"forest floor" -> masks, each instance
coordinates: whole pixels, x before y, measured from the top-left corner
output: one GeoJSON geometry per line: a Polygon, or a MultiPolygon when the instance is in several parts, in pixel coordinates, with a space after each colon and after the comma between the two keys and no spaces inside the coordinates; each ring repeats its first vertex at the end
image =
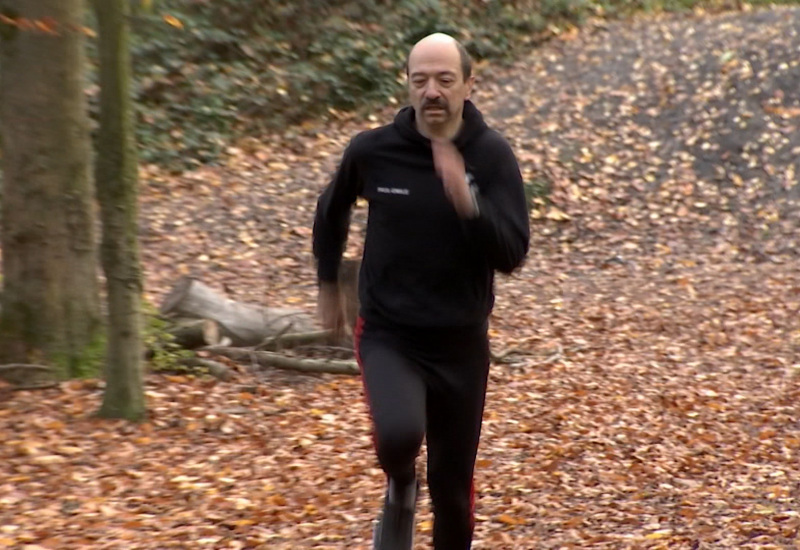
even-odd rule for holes
{"type": "MultiPolygon", "coordinates": [[[[551,187],[551,198],[532,212],[532,246],[526,265],[511,277],[499,277],[491,331],[495,352],[509,352],[510,364],[493,364],[476,476],[477,502],[475,549],[655,548],[800,548],[800,127],[800,9],[778,9],[720,15],[697,14],[592,24],[541,47],[509,68],[479,66],[475,103],[515,147],[526,180],[551,187]]],[[[256,378],[242,367],[231,382],[183,376],[148,376],[149,421],[138,425],[92,419],[103,393],[99,381],[72,381],[50,390],[11,393],[0,405],[0,547],[36,549],[301,548],[366,550],[382,494],[382,476],[372,453],[368,416],[358,378],[271,372],[256,378]]],[[[310,124],[229,148],[226,164],[176,176],[142,167],[142,249],[148,298],[156,304],[182,275],[191,275],[241,301],[314,310],[316,290],[310,240],[315,201],[353,133],[391,120],[392,109],[363,120],[342,114],[336,124],[310,124]]],[[[426,492],[420,504],[418,549],[429,548],[432,521],[426,492]]],[[[358,205],[347,253],[356,256],[362,241],[366,207],[358,205]]]]}

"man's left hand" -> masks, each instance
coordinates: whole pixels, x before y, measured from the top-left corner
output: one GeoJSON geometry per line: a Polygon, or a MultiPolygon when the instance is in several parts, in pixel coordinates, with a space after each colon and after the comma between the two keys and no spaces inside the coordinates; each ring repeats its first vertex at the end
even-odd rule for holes
{"type": "Polygon", "coordinates": [[[466,178],[466,172],[463,157],[451,141],[443,139],[434,139],[432,143],[434,165],[437,173],[443,181],[444,189],[446,195],[453,205],[458,215],[463,218],[474,218],[478,214],[475,203],[466,178]]]}

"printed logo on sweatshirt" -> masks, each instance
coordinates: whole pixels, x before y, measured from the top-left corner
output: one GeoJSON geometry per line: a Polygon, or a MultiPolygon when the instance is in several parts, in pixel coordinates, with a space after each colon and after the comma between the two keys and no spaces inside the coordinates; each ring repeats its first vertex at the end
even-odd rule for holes
{"type": "Polygon", "coordinates": [[[400,195],[406,195],[406,196],[410,195],[410,190],[406,188],[388,187],[378,187],[377,190],[378,193],[400,195]]]}

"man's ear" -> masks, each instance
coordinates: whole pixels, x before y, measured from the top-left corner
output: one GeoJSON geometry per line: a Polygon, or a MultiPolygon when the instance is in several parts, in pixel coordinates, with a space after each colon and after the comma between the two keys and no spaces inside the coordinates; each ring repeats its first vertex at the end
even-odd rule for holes
{"type": "Polygon", "coordinates": [[[467,92],[465,98],[466,99],[470,99],[473,88],[475,81],[475,76],[471,75],[467,80],[466,84],[467,88],[467,92]]]}

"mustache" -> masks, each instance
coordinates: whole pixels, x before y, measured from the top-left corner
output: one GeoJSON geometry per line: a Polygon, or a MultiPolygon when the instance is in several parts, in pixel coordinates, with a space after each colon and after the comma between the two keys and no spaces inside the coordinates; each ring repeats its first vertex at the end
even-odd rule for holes
{"type": "Polygon", "coordinates": [[[447,108],[447,102],[442,98],[437,98],[433,99],[425,99],[422,104],[423,109],[431,107],[435,107],[445,109],[447,108]]]}

